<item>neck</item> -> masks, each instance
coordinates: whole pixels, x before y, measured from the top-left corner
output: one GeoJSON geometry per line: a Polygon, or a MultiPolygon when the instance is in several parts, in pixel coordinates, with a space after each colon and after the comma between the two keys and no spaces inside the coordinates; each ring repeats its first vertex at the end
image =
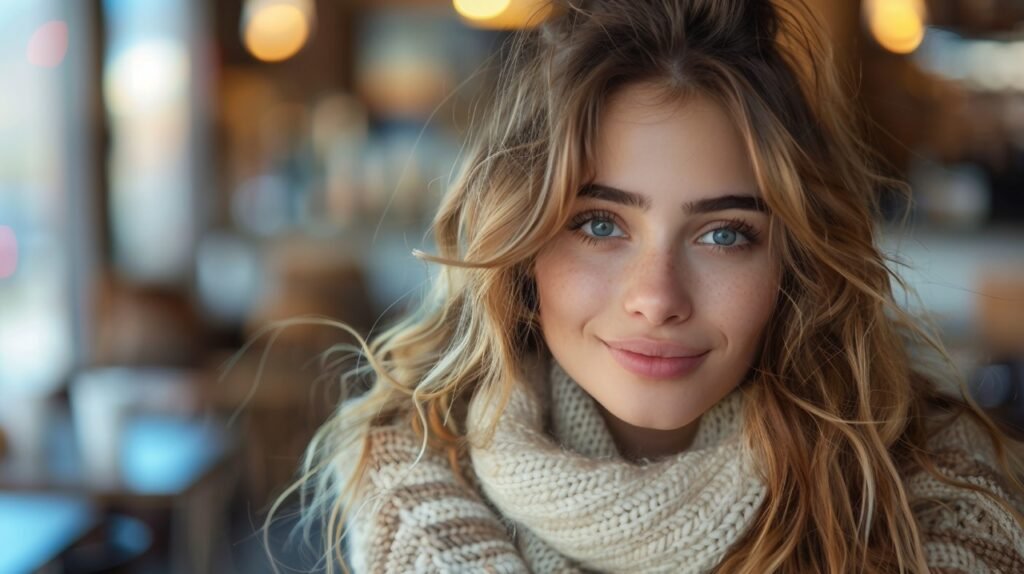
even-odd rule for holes
{"type": "Polygon", "coordinates": [[[688,449],[693,441],[700,423],[700,418],[685,426],[675,429],[667,430],[653,429],[635,426],[619,419],[598,403],[601,413],[621,455],[626,459],[634,462],[644,459],[652,460],[680,453],[688,449]]]}

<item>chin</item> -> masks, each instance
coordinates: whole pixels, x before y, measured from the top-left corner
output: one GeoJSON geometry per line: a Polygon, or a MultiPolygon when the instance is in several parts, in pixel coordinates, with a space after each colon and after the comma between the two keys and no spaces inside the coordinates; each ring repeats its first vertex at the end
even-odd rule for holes
{"type": "Polygon", "coordinates": [[[619,408],[611,409],[605,407],[609,413],[619,420],[632,426],[651,430],[668,431],[677,430],[690,424],[696,420],[699,414],[691,416],[687,409],[675,409],[670,413],[663,413],[653,412],[649,405],[633,405],[633,408],[623,409],[619,404],[619,408]]]}

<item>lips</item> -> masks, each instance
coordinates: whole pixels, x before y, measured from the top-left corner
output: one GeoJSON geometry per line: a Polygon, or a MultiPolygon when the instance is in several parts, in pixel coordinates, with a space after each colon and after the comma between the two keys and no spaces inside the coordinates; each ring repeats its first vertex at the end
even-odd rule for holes
{"type": "Polygon", "coordinates": [[[697,349],[672,342],[646,339],[629,339],[604,341],[611,355],[622,368],[638,376],[654,379],[674,379],[682,377],[695,371],[703,362],[710,350],[704,349],[697,349]]]}
{"type": "Polygon", "coordinates": [[[695,357],[706,353],[707,349],[696,349],[675,342],[649,339],[624,339],[622,340],[608,340],[604,343],[612,348],[646,356],[665,358],[676,358],[695,357]]]}

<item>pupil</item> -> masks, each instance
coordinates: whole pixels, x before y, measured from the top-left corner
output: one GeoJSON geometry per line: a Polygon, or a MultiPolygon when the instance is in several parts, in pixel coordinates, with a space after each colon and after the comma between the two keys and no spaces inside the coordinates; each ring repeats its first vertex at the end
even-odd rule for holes
{"type": "Polygon", "coordinates": [[[609,236],[612,232],[612,224],[605,220],[595,220],[592,224],[592,230],[595,235],[602,236],[609,236]]]}
{"type": "Polygon", "coordinates": [[[736,233],[734,230],[726,229],[720,229],[713,232],[713,239],[716,244],[725,245],[731,245],[735,243],[736,239],[736,233]]]}

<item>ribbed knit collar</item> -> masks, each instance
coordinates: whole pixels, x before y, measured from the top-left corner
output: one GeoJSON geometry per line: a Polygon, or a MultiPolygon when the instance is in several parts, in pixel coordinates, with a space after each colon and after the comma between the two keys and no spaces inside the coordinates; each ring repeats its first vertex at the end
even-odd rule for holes
{"type": "MultiPolygon", "coordinates": [[[[733,392],[704,414],[692,446],[685,452],[640,465],[622,459],[594,400],[553,361],[544,381],[526,381],[516,385],[498,423],[491,443],[469,449],[473,466],[485,496],[522,531],[520,547],[532,555],[549,550],[569,558],[582,567],[609,572],[705,572],[711,570],[749,525],[765,496],[765,486],[752,470],[751,457],[741,442],[741,393],[733,392]]],[[[469,405],[469,429],[484,428],[497,412],[495,404],[478,397],[469,405]]]]}

